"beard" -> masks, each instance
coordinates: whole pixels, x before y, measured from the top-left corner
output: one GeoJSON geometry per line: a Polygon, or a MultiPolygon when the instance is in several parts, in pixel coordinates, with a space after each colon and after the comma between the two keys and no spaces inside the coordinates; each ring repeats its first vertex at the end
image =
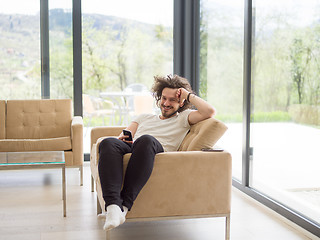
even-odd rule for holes
{"type": "Polygon", "coordinates": [[[169,118],[175,115],[179,109],[180,108],[176,109],[174,107],[170,106],[171,107],[166,107],[163,105],[162,104],[160,108],[161,110],[162,116],[165,118],[169,118]]]}

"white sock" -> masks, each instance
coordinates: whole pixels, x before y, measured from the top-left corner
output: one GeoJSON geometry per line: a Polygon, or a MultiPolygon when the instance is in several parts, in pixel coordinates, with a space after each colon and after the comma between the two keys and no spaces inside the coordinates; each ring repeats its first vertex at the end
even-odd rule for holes
{"type": "MultiPolygon", "coordinates": [[[[103,212],[97,215],[98,219],[102,219],[105,220],[107,215],[107,212],[103,212]]],[[[125,218],[128,211],[128,208],[124,206],[123,207],[123,211],[124,209],[123,214],[125,218]]]]}
{"type": "Polygon", "coordinates": [[[125,215],[127,214],[124,214],[118,205],[114,204],[107,206],[107,211],[105,223],[103,229],[107,231],[117,227],[125,222],[125,215]]]}

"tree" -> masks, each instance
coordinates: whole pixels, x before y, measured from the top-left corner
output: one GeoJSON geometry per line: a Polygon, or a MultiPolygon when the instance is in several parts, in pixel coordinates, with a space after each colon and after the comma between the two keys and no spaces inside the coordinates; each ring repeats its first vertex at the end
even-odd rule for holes
{"type": "Polygon", "coordinates": [[[298,103],[302,105],[304,94],[304,86],[305,80],[306,70],[311,59],[311,50],[307,47],[304,46],[302,39],[296,37],[293,41],[291,48],[290,61],[291,59],[291,71],[293,83],[293,86],[296,88],[298,96],[298,103]]]}

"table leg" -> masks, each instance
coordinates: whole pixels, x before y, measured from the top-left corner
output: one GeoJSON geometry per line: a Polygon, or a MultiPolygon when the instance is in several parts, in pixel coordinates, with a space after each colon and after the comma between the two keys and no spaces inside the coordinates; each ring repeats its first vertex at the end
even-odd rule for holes
{"type": "Polygon", "coordinates": [[[63,216],[66,217],[66,177],[65,164],[62,168],[62,189],[63,193],[62,191],[63,201],[63,216]]]}

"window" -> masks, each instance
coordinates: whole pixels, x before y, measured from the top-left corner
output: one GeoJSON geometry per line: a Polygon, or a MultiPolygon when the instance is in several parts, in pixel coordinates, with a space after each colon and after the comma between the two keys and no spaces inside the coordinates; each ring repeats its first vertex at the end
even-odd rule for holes
{"type": "Polygon", "coordinates": [[[40,9],[39,1],[35,0],[30,0],[27,5],[23,4],[18,0],[13,0],[1,5],[0,14],[0,53],[1,57],[0,62],[0,83],[1,87],[0,92],[1,99],[30,99],[41,98],[41,84],[40,61],[40,19],[39,15],[40,9]]]}
{"type": "Polygon", "coordinates": [[[319,223],[320,209],[320,185],[319,164],[320,150],[318,146],[320,139],[320,103],[319,99],[320,93],[320,83],[319,79],[320,71],[320,46],[319,42],[320,32],[320,25],[318,19],[318,12],[320,8],[320,1],[314,1],[308,0],[303,2],[291,0],[287,1],[267,1],[257,0],[255,7],[255,26],[253,40],[254,53],[252,87],[251,141],[250,145],[253,149],[252,164],[252,182],[251,186],[268,195],[277,201],[319,223]]]}
{"type": "Polygon", "coordinates": [[[228,1],[202,0],[201,5],[200,42],[200,96],[205,99],[216,108],[217,112],[216,118],[221,120],[226,123],[229,129],[217,144],[231,153],[233,158],[233,176],[241,180],[242,168],[242,105],[243,71],[243,38],[244,27],[243,23],[244,13],[244,7],[243,2],[228,1]]]}
{"type": "Polygon", "coordinates": [[[49,0],[49,37],[50,71],[50,98],[66,98],[73,99],[73,63],[72,59],[73,55],[72,34],[72,0],[66,1],[49,0]]]}
{"type": "MultiPolygon", "coordinates": [[[[134,116],[145,111],[154,112],[153,98],[150,93],[154,75],[164,75],[172,73],[173,69],[173,0],[154,1],[139,0],[135,1],[125,0],[114,1],[96,0],[83,0],[82,5],[83,18],[82,29],[83,37],[82,41],[83,71],[83,106],[85,129],[85,139],[89,138],[90,127],[105,125],[127,125],[134,116]]],[[[84,150],[89,153],[89,148],[84,150]]]]}

